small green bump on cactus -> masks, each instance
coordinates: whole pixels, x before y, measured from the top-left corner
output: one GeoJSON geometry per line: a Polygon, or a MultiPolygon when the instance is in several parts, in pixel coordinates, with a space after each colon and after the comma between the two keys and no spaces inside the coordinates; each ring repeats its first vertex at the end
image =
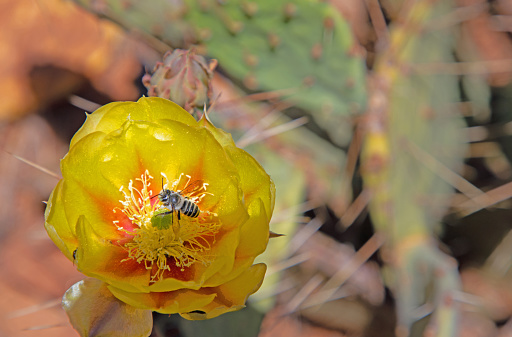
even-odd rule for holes
{"type": "Polygon", "coordinates": [[[297,5],[291,2],[287,3],[286,3],[283,9],[284,19],[285,22],[288,22],[295,17],[296,17],[298,10],[297,5]]]}
{"type": "Polygon", "coordinates": [[[248,18],[252,18],[254,16],[258,13],[259,7],[257,3],[255,2],[246,1],[242,3],[241,8],[244,13],[248,18]]]}

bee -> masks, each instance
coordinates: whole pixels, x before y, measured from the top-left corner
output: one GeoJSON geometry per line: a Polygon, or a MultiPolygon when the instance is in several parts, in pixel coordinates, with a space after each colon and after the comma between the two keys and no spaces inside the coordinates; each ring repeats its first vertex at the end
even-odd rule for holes
{"type": "Polygon", "coordinates": [[[199,207],[191,200],[187,197],[182,194],[185,193],[191,194],[203,188],[203,185],[198,181],[186,186],[183,190],[174,191],[169,189],[164,189],[157,195],[154,197],[158,197],[161,204],[162,204],[163,208],[167,208],[169,211],[157,214],[158,215],[163,215],[172,214],[177,211],[177,216],[179,221],[181,218],[181,213],[186,216],[193,218],[197,218],[201,212],[199,207]]]}

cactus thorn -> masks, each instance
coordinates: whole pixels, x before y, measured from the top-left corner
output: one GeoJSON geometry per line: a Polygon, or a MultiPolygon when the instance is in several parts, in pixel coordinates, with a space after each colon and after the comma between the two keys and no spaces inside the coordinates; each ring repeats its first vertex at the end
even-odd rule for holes
{"type": "Polygon", "coordinates": [[[242,31],[244,27],[244,24],[240,21],[231,21],[233,22],[228,22],[227,25],[228,30],[232,35],[236,35],[242,31]]]}
{"type": "Polygon", "coordinates": [[[319,60],[321,57],[323,52],[323,48],[321,43],[315,43],[311,50],[311,57],[315,60],[319,60]]]}
{"type": "Polygon", "coordinates": [[[253,73],[246,75],[243,80],[243,84],[249,89],[251,90],[255,90],[257,89],[259,85],[257,80],[253,73]]]}
{"type": "Polygon", "coordinates": [[[365,56],[366,55],[366,51],[364,48],[364,47],[357,43],[353,43],[348,50],[347,55],[352,57],[361,58],[365,56]]]}
{"type": "Polygon", "coordinates": [[[308,76],[304,78],[302,82],[306,87],[310,87],[314,85],[315,81],[315,78],[312,76],[308,76]]]}
{"type": "Polygon", "coordinates": [[[197,49],[197,54],[201,55],[205,55],[209,54],[207,46],[204,44],[198,44],[200,45],[195,45],[196,51],[197,49]]]}
{"type": "Polygon", "coordinates": [[[248,18],[252,18],[258,12],[259,8],[258,4],[256,2],[246,1],[247,2],[243,2],[241,6],[242,10],[248,18]]]}
{"type": "Polygon", "coordinates": [[[395,335],[398,337],[405,337],[409,336],[409,330],[406,326],[400,325],[396,327],[395,331],[395,335]]]}
{"type": "Polygon", "coordinates": [[[354,88],[355,84],[355,79],[351,77],[348,77],[345,82],[345,88],[350,89],[354,88]]]}
{"type": "Polygon", "coordinates": [[[281,39],[277,34],[273,33],[269,33],[267,37],[269,44],[272,50],[275,50],[281,43],[281,39]]]}
{"type": "Polygon", "coordinates": [[[256,55],[248,53],[245,53],[244,56],[244,61],[250,68],[257,66],[259,62],[259,58],[256,55]]]}
{"type": "Polygon", "coordinates": [[[446,270],[442,269],[444,268],[438,267],[434,269],[434,275],[438,278],[443,278],[446,274],[446,270]]]}
{"type": "Polygon", "coordinates": [[[356,115],[360,112],[361,108],[361,105],[359,103],[355,102],[351,102],[349,106],[349,110],[352,115],[356,115]]]}
{"type": "Polygon", "coordinates": [[[198,0],[198,2],[199,10],[206,13],[207,12],[210,10],[210,2],[207,0],[198,0]]]}
{"type": "Polygon", "coordinates": [[[106,13],[108,9],[108,4],[105,2],[107,1],[91,1],[90,5],[93,10],[98,13],[106,13]]]}
{"type": "Polygon", "coordinates": [[[368,173],[373,174],[381,173],[387,166],[389,161],[389,158],[384,156],[383,154],[378,153],[374,153],[370,155],[370,156],[366,161],[366,162],[362,168],[364,172],[368,173]]]}
{"type": "Polygon", "coordinates": [[[121,2],[121,6],[123,10],[129,10],[133,8],[133,4],[128,0],[124,0],[121,2]]]}
{"type": "Polygon", "coordinates": [[[155,24],[150,28],[151,34],[152,34],[156,36],[161,36],[164,31],[164,28],[159,24],[155,24]]]}
{"type": "Polygon", "coordinates": [[[286,3],[283,9],[284,16],[285,22],[288,22],[297,15],[297,5],[291,2],[287,3],[286,3]]]}
{"type": "Polygon", "coordinates": [[[323,23],[325,30],[329,31],[330,33],[334,28],[335,23],[333,19],[333,18],[328,16],[324,18],[323,23]]]}
{"type": "Polygon", "coordinates": [[[423,337],[435,337],[436,335],[436,330],[435,326],[431,325],[430,325],[426,327],[423,333],[423,337]]]}
{"type": "Polygon", "coordinates": [[[199,30],[198,35],[200,41],[206,41],[210,39],[211,39],[212,35],[212,30],[208,28],[204,28],[199,30]]]}
{"type": "Polygon", "coordinates": [[[421,108],[420,114],[421,118],[422,118],[427,121],[434,120],[436,116],[436,112],[435,111],[432,107],[428,106],[427,106],[422,109],[421,108]]]}
{"type": "Polygon", "coordinates": [[[444,306],[450,307],[453,306],[454,299],[452,294],[444,294],[442,301],[444,306]]]}
{"type": "Polygon", "coordinates": [[[324,115],[328,116],[332,114],[334,112],[334,108],[332,103],[330,102],[323,102],[322,106],[321,107],[321,111],[324,115]]]}

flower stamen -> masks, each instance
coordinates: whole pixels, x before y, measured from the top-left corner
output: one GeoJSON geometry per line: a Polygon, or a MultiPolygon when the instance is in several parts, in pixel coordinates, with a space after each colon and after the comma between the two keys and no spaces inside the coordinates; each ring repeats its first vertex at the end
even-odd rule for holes
{"type": "MultiPolygon", "coordinates": [[[[150,282],[155,282],[163,278],[165,271],[171,271],[172,263],[182,271],[197,262],[207,266],[213,259],[211,249],[221,225],[216,214],[207,210],[201,210],[200,215],[195,218],[184,216],[179,220],[175,213],[165,214],[171,212],[161,204],[158,199],[152,198],[152,192],[149,187],[153,178],[147,170],[141,177],[129,182],[127,190],[123,187],[119,188],[125,199],[120,201],[124,208],[115,207],[114,211],[119,210],[135,225],[133,230],[128,230],[121,226],[118,220],[114,220],[114,225],[121,231],[127,234],[129,241],[119,244],[128,251],[128,257],[121,261],[135,260],[139,263],[144,263],[145,268],[153,271],[150,282]],[[154,226],[155,218],[166,225],[154,226]],[[133,185],[143,185],[139,189],[133,185]]],[[[182,176],[189,178],[181,190],[186,198],[196,204],[201,202],[205,195],[213,195],[206,191],[208,184],[202,183],[186,194],[186,191],[191,185],[191,176],[182,174],[170,184],[174,191],[181,185],[182,176]]],[[[165,190],[169,184],[166,174],[162,174],[166,181],[163,187],[165,190]]]]}

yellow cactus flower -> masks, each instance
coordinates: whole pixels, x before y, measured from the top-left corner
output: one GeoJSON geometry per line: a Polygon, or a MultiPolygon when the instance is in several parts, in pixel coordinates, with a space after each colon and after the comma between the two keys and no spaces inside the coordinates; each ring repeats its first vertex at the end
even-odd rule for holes
{"type": "MultiPolygon", "coordinates": [[[[230,135],[212,125],[205,115],[199,122],[176,104],[162,98],[152,97],[133,102],[110,103],[87,116],[87,120],[71,141],[69,152],[61,161],[62,179],[51,194],[45,215],[45,227],[51,239],[82,273],[103,282],[113,297],[131,307],[168,314],[178,313],[188,319],[208,319],[243,307],[248,296],[258,290],[267,268],[264,264],[253,265],[254,259],[265,250],[269,236],[269,222],[273,211],[275,190],[274,184],[266,172],[248,153],[236,147],[230,135]]],[[[71,306],[87,286],[87,281],[65,296],[65,305],[71,306]]]]}

